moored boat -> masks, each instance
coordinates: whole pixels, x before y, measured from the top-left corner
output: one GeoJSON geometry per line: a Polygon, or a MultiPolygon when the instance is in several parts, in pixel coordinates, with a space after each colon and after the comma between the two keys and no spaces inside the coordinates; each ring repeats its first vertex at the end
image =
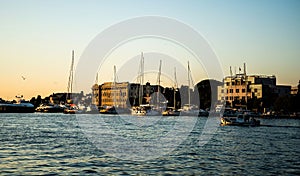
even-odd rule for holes
{"type": "Polygon", "coordinates": [[[45,104],[42,104],[34,110],[37,112],[50,113],[59,113],[64,112],[65,106],[63,105],[46,104],[45,104]]]}
{"type": "Polygon", "coordinates": [[[70,105],[67,105],[63,112],[65,114],[78,114],[82,113],[82,110],[79,109],[77,105],[73,104],[68,104],[70,105]]]}
{"type": "Polygon", "coordinates": [[[166,110],[162,112],[162,115],[165,116],[179,116],[180,115],[180,111],[179,111],[172,107],[168,107],[167,109],[166,107],[166,110]]]}
{"type": "Polygon", "coordinates": [[[137,107],[133,107],[131,111],[131,114],[137,116],[160,116],[161,114],[161,112],[152,105],[152,106],[148,104],[144,104],[146,105],[142,105],[137,107]]]}
{"type": "Polygon", "coordinates": [[[180,112],[181,116],[198,116],[199,114],[199,109],[197,105],[190,104],[186,104],[184,105],[183,106],[181,110],[180,108],[180,112]]]}
{"type": "Polygon", "coordinates": [[[16,103],[0,103],[0,113],[33,113],[35,110],[34,105],[27,101],[23,100],[20,100],[16,103]]]}

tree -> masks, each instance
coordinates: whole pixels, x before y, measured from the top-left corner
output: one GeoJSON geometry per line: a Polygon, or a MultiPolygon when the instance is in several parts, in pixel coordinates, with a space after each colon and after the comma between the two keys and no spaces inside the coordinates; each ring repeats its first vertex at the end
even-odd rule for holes
{"type": "Polygon", "coordinates": [[[36,108],[35,103],[36,105],[36,98],[34,97],[32,97],[30,101],[30,103],[34,105],[36,108]]]}
{"type": "Polygon", "coordinates": [[[39,94],[36,99],[36,101],[35,106],[39,106],[41,104],[42,100],[41,96],[39,94]]]}

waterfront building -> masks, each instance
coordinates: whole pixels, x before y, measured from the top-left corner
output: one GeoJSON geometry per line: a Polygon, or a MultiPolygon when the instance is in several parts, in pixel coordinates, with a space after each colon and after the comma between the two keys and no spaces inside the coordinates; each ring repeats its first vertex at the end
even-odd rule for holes
{"type": "MultiPolygon", "coordinates": [[[[152,85],[148,82],[142,86],[138,83],[120,82],[106,82],[100,85],[96,84],[92,85],[92,103],[97,106],[113,106],[121,108],[129,108],[133,106],[139,106],[142,104],[146,104],[157,103],[157,97],[156,92],[161,92],[159,98],[160,103],[164,103],[168,102],[169,104],[174,103],[174,99],[173,95],[175,90],[176,92],[176,96],[178,97],[179,92],[172,88],[172,89],[156,85],[152,85]],[[140,91],[142,87],[142,91],[140,91]],[[159,87],[159,91],[158,90],[159,87]],[[141,93],[142,92],[142,96],[141,93]]],[[[175,103],[180,103],[180,98],[177,98],[175,103]]]]}
{"type": "Polygon", "coordinates": [[[237,107],[246,108],[249,101],[258,100],[262,100],[259,106],[263,106],[264,100],[270,99],[270,96],[276,97],[280,96],[289,95],[291,90],[291,86],[280,85],[276,85],[276,77],[273,75],[269,76],[265,75],[247,75],[244,73],[225,77],[223,81],[224,84],[222,86],[218,86],[218,101],[225,101],[227,105],[229,105],[232,107],[237,107]]]}
{"type": "Polygon", "coordinates": [[[101,92],[101,96],[100,103],[101,101],[101,106],[113,106],[123,108],[127,108],[129,104],[130,87],[130,83],[126,82],[116,83],[118,82],[105,82],[107,83],[103,83],[100,88],[101,89],[100,94],[101,92]]]}
{"type": "Polygon", "coordinates": [[[300,90],[299,92],[300,88],[300,79],[299,82],[297,86],[295,86],[291,87],[291,95],[295,95],[300,94],[300,90]]]}
{"type": "Polygon", "coordinates": [[[101,100],[101,93],[100,89],[101,90],[99,85],[97,83],[93,85],[92,88],[92,104],[98,106],[102,105],[101,104],[99,100],[101,100]]]}
{"type": "Polygon", "coordinates": [[[297,86],[293,86],[292,88],[291,86],[291,95],[297,95],[298,91],[298,87],[297,86]]]}

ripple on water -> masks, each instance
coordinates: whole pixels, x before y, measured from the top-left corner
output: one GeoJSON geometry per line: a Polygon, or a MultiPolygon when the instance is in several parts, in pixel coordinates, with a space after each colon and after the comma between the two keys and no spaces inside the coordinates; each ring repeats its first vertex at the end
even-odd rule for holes
{"type": "MultiPolygon", "coordinates": [[[[104,175],[108,174],[117,175],[135,175],[139,174],[166,175],[274,175],[299,175],[300,171],[300,146],[299,148],[300,138],[299,132],[300,124],[300,120],[290,119],[262,119],[262,124],[272,125],[275,127],[258,127],[254,128],[242,127],[219,127],[209,142],[203,146],[198,146],[199,138],[206,120],[205,118],[198,118],[193,130],[185,140],[173,151],[157,158],[151,160],[139,161],[122,160],[111,156],[100,150],[90,141],[85,136],[77,122],[76,116],[60,114],[0,114],[0,171],[1,175],[9,175],[13,174],[26,175],[57,174],[66,175],[74,174],[81,175],[104,175]],[[279,127],[281,126],[295,125],[295,128],[289,128],[279,127]]],[[[114,126],[126,138],[133,138],[137,129],[130,126],[130,121],[116,121],[110,116],[101,116],[99,115],[94,118],[105,118],[106,123],[115,123],[114,126]]],[[[146,139],[153,137],[159,133],[162,135],[167,134],[173,125],[163,122],[161,124],[162,129],[148,126],[147,131],[142,131],[143,135],[148,135],[146,139]]],[[[86,117],[89,118],[95,117],[92,115],[86,117]]],[[[109,135],[102,137],[107,137],[109,141],[109,135]]],[[[143,136],[138,136],[142,139],[143,136]]]]}

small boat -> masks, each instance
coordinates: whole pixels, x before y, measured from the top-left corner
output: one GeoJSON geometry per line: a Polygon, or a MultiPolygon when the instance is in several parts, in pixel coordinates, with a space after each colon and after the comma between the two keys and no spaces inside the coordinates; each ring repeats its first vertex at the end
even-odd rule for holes
{"type": "Polygon", "coordinates": [[[147,105],[143,105],[136,107],[132,108],[131,114],[137,116],[160,116],[161,114],[161,112],[159,110],[155,109],[153,105],[145,104],[147,105]]]}
{"type": "Polygon", "coordinates": [[[84,111],[85,114],[99,114],[99,110],[97,106],[95,105],[89,105],[91,106],[87,106],[84,111]]]}
{"type": "Polygon", "coordinates": [[[50,113],[57,113],[64,112],[64,109],[67,108],[63,105],[46,104],[45,104],[42,104],[34,110],[37,112],[50,113]]]}
{"type": "Polygon", "coordinates": [[[70,104],[68,105],[67,105],[63,112],[65,114],[78,114],[82,113],[82,110],[79,109],[78,106],[77,106],[74,104],[70,104]]]}
{"type": "Polygon", "coordinates": [[[260,121],[255,119],[254,117],[250,117],[249,115],[245,114],[239,114],[235,117],[221,117],[221,125],[236,126],[258,126],[260,125],[260,121]]]}
{"type": "Polygon", "coordinates": [[[180,112],[181,116],[198,116],[199,114],[199,109],[197,105],[190,104],[186,104],[184,105],[183,106],[181,110],[180,108],[180,112]]]}
{"type": "Polygon", "coordinates": [[[177,110],[172,107],[167,107],[165,111],[162,112],[162,115],[165,116],[179,116],[180,115],[180,111],[177,110]]]}
{"type": "Polygon", "coordinates": [[[101,113],[99,114],[118,114],[118,113],[115,107],[113,106],[103,106],[104,107],[101,107],[99,112],[101,113]]]}

